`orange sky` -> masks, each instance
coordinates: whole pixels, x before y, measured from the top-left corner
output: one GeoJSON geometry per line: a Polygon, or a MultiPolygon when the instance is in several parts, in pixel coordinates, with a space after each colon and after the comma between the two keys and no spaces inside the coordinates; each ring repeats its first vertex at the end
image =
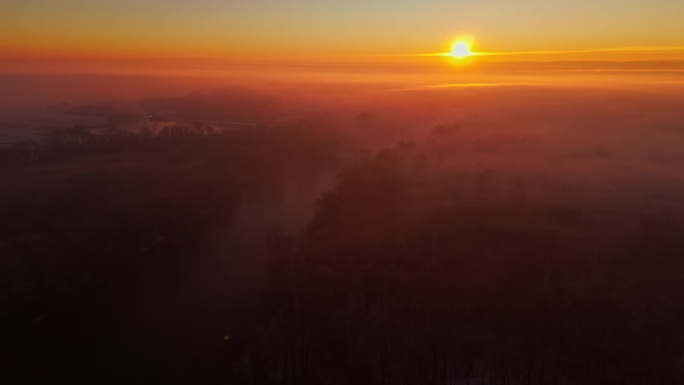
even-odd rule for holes
{"type": "Polygon", "coordinates": [[[350,60],[367,62],[404,61],[411,55],[446,51],[453,39],[468,34],[474,38],[474,50],[489,54],[472,59],[477,61],[654,60],[684,60],[684,2],[669,0],[578,0],[564,3],[539,0],[486,0],[475,2],[462,0],[400,0],[371,2],[359,0],[230,0],[121,0],[114,2],[83,0],[9,0],[0,14],[0,57],[4,58],[4,66],[31,64],[35,66],[102,60],[111,62],[150,59],[180,60],[215,59],[224,60],[243,59],[273,61],[319,61],[343,63],[350,60]]]}

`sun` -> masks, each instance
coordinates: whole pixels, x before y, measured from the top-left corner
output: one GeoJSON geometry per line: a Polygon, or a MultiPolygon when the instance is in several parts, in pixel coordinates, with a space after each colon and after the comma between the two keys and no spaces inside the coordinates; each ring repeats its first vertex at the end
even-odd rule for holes
{"type": "Polygon", "coordinates": [[[449,54],[453,57],[459,59],[463,59],[472,56],[473,52],[471,51],[470,44],[466,41],[460,40],[455,42],[450,53],[449,54]]]}

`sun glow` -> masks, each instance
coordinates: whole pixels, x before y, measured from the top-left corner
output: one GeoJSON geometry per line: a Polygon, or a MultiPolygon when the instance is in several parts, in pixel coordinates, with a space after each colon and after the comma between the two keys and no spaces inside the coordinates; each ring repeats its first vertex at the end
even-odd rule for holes
{"type": "Polygon", "coordinates": [[[450,53],[451,56],[458,59],[463,59],[472,56],[473,52],[471,51],[470,44],[466,41],[460,40],[455,42],[450,53]]]}

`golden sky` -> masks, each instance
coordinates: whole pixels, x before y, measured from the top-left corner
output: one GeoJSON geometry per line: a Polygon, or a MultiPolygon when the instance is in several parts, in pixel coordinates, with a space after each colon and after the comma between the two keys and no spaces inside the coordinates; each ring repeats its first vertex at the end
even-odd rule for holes
{"type": "Polygon", "coordinates": [[[499,60],[684,60],[684,0],[586,0],[564,1],[536,0],[375,0],[116,0],[5,0],[0,13],[0,56],[20,58],[212,58],[219,59],[246,58],[373,57],[441,52],[457,37],[469,35],[474,39],[474,50],[490,53],[481,59],[499,60]]]}

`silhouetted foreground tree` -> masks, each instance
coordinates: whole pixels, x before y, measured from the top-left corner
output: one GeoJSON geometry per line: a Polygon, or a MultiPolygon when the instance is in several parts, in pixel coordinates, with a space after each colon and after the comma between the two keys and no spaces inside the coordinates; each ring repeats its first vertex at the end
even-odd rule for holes
{"type": "Polygon", "coordinates": [[[438,154],[421,152],[413,143],[403,143],[345,171],[337,188],[320,199],[318,212],[304,236],[293,238],[275,236],[270,242],[269,285],[255,311],[235,333],[244,337],[229,342],[244,352],[233,359],[228,383],[344,384],[678,384],[683,377],[684,332],[679,327],[683,308],[684,226],[672,217],[649,216],[624,206],[620,226],[599,212],[606,202],[541,200],[530,202],[513,194],[501,200],[500,189],[520,190],[520,180],[487,172],[470,177],[427,165],[439,163],[438,154]],[[458,180],[491,181],[479,188],[475,203],[464,196],[458,180]]]}
{"type": "MultiPolygon", "coordinates": [[[[148,279],[182,267],[181,259],[199,257],[205,235],[229,219],[240,197],[253,191],[245,186],[263,185],[263,191],[275,190],[286,167],[319,166],[336,161],[345,147],[334,133],[311,129],[249,129],[218,133],[177,126],[157,134],[112,132],[95,135],[76,129],[42,143],[23,144],[4,152],[5,166],[0,184],[0,249],[2,265],[3,346],[9,353],[1,379],[19,383],[64,379],[70,382],[282,384],[542,384],[679,384],[684,375],[684,333],[680,329],[684,300],[684,224],[678,211],[659,212],[621,197],[573,194],[561,177],[536,177],[494,168],[464,168],[444,144],[459,127],[440,127],[424,145],[405,141],[345,169],[336,188],[319,199],[317,213],[303,234],[289,236],[274,234],[270,239],[264,287],[205,315],[189,314],[202,328],[225,324],[226,334],[205,343],[212,353],[195,356],[188,350],[173,361],[157,361],[134,351],[138,344],[123,345],[120,327],[148,279]]],[[[162,347],[173,346],[174,341],[158,341],[162,347]]]]}
{"type": "Polygon", "coordinates": [[[70,383],[90,382],[171,381],[175,369],[142,364],[137,341],[127,341],[123,326],[139,304],[141,294],[150,282],[182,275],[183,260],[203,257],[211,233],[228,225],[239,200],[257,191],[278,191],[284,174],[293,169],[315,169],[329,167],[338,160],[340,144],[336,136],[295,127],[266,127],[217,132],[198,127],[173,126],[156,134],[148,132],[133,133],[115,129],[94,133],[80,127],[52,134],[41,143],[26,142],[3,151],[4,165],[0,179],[0,270],[0,349],[3,354],[0,383],[43,383],[49,380],[63,380],[70,383]]]}

